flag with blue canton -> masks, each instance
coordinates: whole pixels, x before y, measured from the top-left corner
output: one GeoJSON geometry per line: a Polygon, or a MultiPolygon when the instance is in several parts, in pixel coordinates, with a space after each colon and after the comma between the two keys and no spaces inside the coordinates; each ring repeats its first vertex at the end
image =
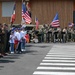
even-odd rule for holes
{"type": "Polygon", "coordinates": [[[73,27],[74,25],[74,23],[70,23],[69,22],[68,27],[73,27]]]}
{"type": "Polygon", "coordinates": [[[26,20],[25,21],[25,23],[30,24],[31,22],[31,18],[29,12],[27,10],[25,3],[22,3],[22,19],[26,20]]]}
{"type": "Polygon", "coordinates": [[[56,14],[52,22],[51,21],[51,26],[54,27],[59,27],[60,26],[59,21],[58,13],[56,13],[56,14]]]}

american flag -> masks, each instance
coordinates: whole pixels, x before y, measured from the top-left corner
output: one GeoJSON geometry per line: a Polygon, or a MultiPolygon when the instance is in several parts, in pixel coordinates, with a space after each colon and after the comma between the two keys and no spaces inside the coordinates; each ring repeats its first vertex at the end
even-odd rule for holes
{"type": "Polygon", "coordinates": [[[16,4],[14,4],[13,11],[12,13],[10,22],[13,24],[14,20],[15,22],[16,16],[15,11],[16,7],[16,4]]]}
{"type": "Polygon", "coordinates": [[[32,22],[31,19],[29,12],[27,10],[25,3],[22,3],[22,17],[28,25],[29,24],[32,22]]]}
{"type": "Polygon", "coordinates": [[[74,23],[70,23],[69,22],[68,27],[73,27],[74,25],[74,23]]]}
{"type": "Polygon", "coordinates": [[[38,30],[39,24],[38,18],[35,17],[35,18],[36,30],[38,30]]]}
{"type": "Polygon", "coordinates": [[[52,22],[51,21],[51,26],[54,27],[59,27],[60,26],[59,22],[58,13],[56,13],[56,14],[52,22]]]}

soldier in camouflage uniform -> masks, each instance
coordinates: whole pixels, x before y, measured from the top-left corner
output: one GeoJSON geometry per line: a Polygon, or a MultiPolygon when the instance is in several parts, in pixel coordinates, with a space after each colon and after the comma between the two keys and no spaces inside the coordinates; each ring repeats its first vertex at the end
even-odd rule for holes
{"type": "Polygon", "coordinates": [[[42,35],[42,42],[44,42],[44,29],[42,27],[41,37],[42,35]]]}
{"type": "Polygon", "coordinates": [[[74,28],[72,26],[71,31],[71,41],[73,42],[74,41],[73,37],[74,33],[74,28]]]}
{"type": "Polygon", "coordinates": [[[52,28],[53,27],[49,26],[48,31],[48,42],[52,42],[52,28]]]}
{"type": "Polygon", "coordinates": [[[35,36],[35,32],[34,34],[35,30],[35,26],[31,31],[31,41],[32,43],[35,36]]]}
{"type": "Polygon", "coordinates": [[[58,42],[59,42],[63,41],[61,39],[61,30],[60,25],[57,29],[58,35],[58,42]]]}
{"type": "Polygon", "coordinates": [[[57,28],[54,28],[53,34],[54,42],[53,40],[54,43],[58,41],[58,33],[57,28]]]}
{"type": "Polygon", "coordinates": [[[67,32],[68,36],[68,42],[72,41],[71,40],[71,28],[68,28],[68,34],[67,32]]]}
{"type": "Polygon", "coordinates": [[[62,31],[62,42],[66,43],[67,39],[67,27],[65,27],[62,31]]]}
{"type": "Polygon", "coordinates": [[[75,42],[75,32],[74,28],[71,28],[71,41],[74,42],[75,42]]]}
{"type": "Polygon", "coordinates": [[[42,30],[40,28],[38,32],[38,39],[40,44],[42,42],[42,38],[41,34],[42,30]]]}
{"type": "Polygon", "coordinates": [[[44,42],[44,30],[45,29],[41,28],[40,27],[39,31],[38,35],[39,33],[40,42],[44,42]]]}
{"type": "Polygon", "coordinates": [[[42,30],[43,28],[44,38],[44,42],[46,42],[46,26],[44,24],[43,26],[42,30]]]}
{"type": "Polygon", "coordinates": [[[49,27],[46,23],[46,40],[47,44],[49,41],[49,37],[48,33],[49,29],[49,27]]]}

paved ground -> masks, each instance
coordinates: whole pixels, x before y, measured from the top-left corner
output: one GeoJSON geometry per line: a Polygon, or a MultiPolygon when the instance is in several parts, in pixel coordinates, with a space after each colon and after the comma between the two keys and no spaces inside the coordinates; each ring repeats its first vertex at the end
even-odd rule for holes
{"type": "Polygon", "coordinates": [[[51,50],[50,50],[42,61],[37,68],[36,71],[34,71],[33,75],[75,75],[75,44],[73,43],[68,43],[64,44],[54,44],[51,50]]]}
{"type": "Polygon", "coordinates": [[[40,43],[36,44],[27,44],[26,50],[28,51],[22,54],[8,54],[10,55],[3,57],[5,58],[0,58],[0,75],[75,75],[75,43],[64,43],[66,44],[62,43],[63,44],[57,43],[47,43],[49,44],[45,43],[40,43]]]}
{"type": "Polygon", "coordinates": [[[28,51],[23,54],[8,54],[10,55],[3,57],[5,58],[0,58],[0,75],[32,75],[34,71],[35,71],[37,67],[40,63],[42,60],[46,55],[52,47],[54,45],[50,44],[27,44],[26,50],[27,48],[27,50],[28,51]]]}

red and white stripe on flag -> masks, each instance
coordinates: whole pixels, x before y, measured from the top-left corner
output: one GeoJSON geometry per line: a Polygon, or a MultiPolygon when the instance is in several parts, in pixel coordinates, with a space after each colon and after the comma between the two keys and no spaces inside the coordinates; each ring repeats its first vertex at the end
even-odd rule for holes
{"type": "Polygon", "coordinates": [[[16,17],[15,11],[16,7],[16,4],[14,4],[13,11],[12,13],[10,22],[13,23],[15,21],[16,17]]]}
{"type": "Polygon", "coordinates": [[[52,22],[51,21],[51,26],[54,27],[59,27],[60,26],[59,21],[58,13],[56,13],[56,14],[52,22]]]}
{"type": "Polygon", "coordinates": [[[35,17],[36,29],[37,31],[39,27],[39,22],[37,18],[35,17]]]}
{"type": "Polygon", "coordinates": [[[26,23],[30,24],[31,22],[31,17],[29,15],[28,11],[26,11],[25,15],[22,10],[22,17],[25,21],[26,23]]]}
{"type": "Polygon", "coordinates": [[[60,20],[56,20],[51,23],[52,27],[56,27],[60,26],[59,21],[60,20]]]}
{"type": "Polygon", "coordinates": [[[14,22],[16,17],[15,13],[15,9],[14,12],[11,16],[11,23],[13,23],[14,22]]]}

